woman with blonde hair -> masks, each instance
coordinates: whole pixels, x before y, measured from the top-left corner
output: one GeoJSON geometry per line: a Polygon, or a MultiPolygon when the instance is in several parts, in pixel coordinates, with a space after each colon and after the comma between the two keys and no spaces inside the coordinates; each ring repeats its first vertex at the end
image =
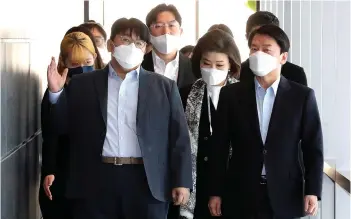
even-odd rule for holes
{"type": "MultiPolygon", "coordinates": [[[[51,127],[49,116],[51,105],[48,99],[48,95],[46,90],[42,102],[41,115],[43,143],[42,148],[42,181],[39,193],[39,201],[42,213],[43,219],[69,219],[73,218],[71,210],[72,201],[65,198],[65,186],[67,177],[68,161],[68,156],[69,140],[67,136],[56,132],[55,127],[51,127]]],[[[66,34],[61,42],[58,69],[58,73],[67,74],[66,84],[68,84],[70,79],[76,75],[92,71],[96,69],[100,69],[104,67],[101,58],[94,41],[89,31],[83,27],[72,27],[66,34]]]]}

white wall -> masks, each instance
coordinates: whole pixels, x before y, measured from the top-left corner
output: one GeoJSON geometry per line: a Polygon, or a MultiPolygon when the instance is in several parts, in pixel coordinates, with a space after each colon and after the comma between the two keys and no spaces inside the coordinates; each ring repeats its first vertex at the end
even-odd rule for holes
{"type": "MultiPolygon", "coordinates": [[[[350,20],[351,4],[349,0],[328,0],[323,1],[309,0],[261,0],[261,10],[267,10],[276,14],[280,20],[281,26],[290,37],[292,47],[291,47],[289,60],[296,64],[301,65],[306,71],[309,86],[315,90],[323,125],[325,159],[343,175],[350,179],[351,117],[351,79],[350,74],[351,67],[350,62],[351,57],[350,53],[351,49],[350,38],[351,24],[350,20]]],[[[350,207],[351,203],[350,196],[338,186],[335,194],[337,203],[336,216],[337,219],[343,219],[350,218],[350,207]]]]}
{"type": "Polygon", "coordinates": [[[246,22],[249,16],[255,12],[245,5],[246,0],[199,0],[199,37],[203,36],[213,24],[217,24],[222,23],[226,25],[230,28],[233,33],[235,41],[239,49],[242,61],[246,60],[249,56],[249,50],[245,36],[246,32],[246,22]]]}

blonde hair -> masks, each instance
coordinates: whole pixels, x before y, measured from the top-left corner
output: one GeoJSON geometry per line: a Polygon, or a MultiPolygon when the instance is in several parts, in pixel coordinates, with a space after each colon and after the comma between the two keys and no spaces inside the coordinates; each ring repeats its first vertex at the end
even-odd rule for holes
{"type": "Polygon", "coordinates": [[[64,36],[64,37],[61,43],[60,50],[59,64],[58,67],[59,72],[62,72],[65,67],[65,61],[68,56],[68,52],[72,52],[72,61],[75,62],[80,63],[84,63],[86,59],[85,55],[84,54],[84,49],[86,49],[90,52],[96,57],[96,53],[94,45],[92,41],[89,36],[82,32],[73,32],[64,36]]]}

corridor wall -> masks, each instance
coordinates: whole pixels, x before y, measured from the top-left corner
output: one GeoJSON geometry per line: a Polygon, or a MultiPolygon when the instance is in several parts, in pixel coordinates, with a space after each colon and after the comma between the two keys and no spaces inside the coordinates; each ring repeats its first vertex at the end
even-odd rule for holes
{"type": "Polygon", "coordinates": [[[0,164],[1,170],[1,186],[0,211],[1,219],[36,219],[41,218],[38,203],[38,189],[39,185],[41,140],[40,131],[40,106],[42,95],[47,85],[46,78],[46,70],[52,56],[58,57],[60,42],[65,32],[72,26],[83,22],[83,0],[62,0],[58,1],[36,0],[14,0],[8,1],[0,0],[0,71],[1,91],[0,100],[1,104],[0,113],[1,160],[0,164]]]}
{"type": "MultiPolygon", "coordinates": [[[[351,1],[347,0],[260,0],[260,10],[270,11],[277,15],[281,23],[281,26],[289,36],[291,41],[291,49],[289,55],[289,60],[293,63],[303,67],[307,75],[309,86],[315,90],[322,121],[324,140],[325,161],[343,175],[350,180],[351,178],[350,156],[351,150],[351,56],[351,19],[350,15],[351,9],[351,1]]],[[[351,218],[350,208],[351,204],[351,199],[348,193],[336,184],[334,196],[327,196],[331,192],[325,190],[325,199],[335,198],[335,209],[328,209],[335,211],[335,219],[340,219],[351,218]]],[[[323,211],[329,210],[326,208],[321,211],[323,217],[323,211]]]]}

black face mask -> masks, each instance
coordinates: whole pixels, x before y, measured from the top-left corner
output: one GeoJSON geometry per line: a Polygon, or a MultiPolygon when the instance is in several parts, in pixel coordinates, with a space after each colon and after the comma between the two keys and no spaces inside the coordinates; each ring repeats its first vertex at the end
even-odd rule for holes
{"type": "Polygon", "coordinates": [[[94,70],[94,66],[78,66],[80,67],[73,68],[69,68],[68,73],[68,77],[72,77],[74,75],[80,74],[93,71],[94,70]]]}

